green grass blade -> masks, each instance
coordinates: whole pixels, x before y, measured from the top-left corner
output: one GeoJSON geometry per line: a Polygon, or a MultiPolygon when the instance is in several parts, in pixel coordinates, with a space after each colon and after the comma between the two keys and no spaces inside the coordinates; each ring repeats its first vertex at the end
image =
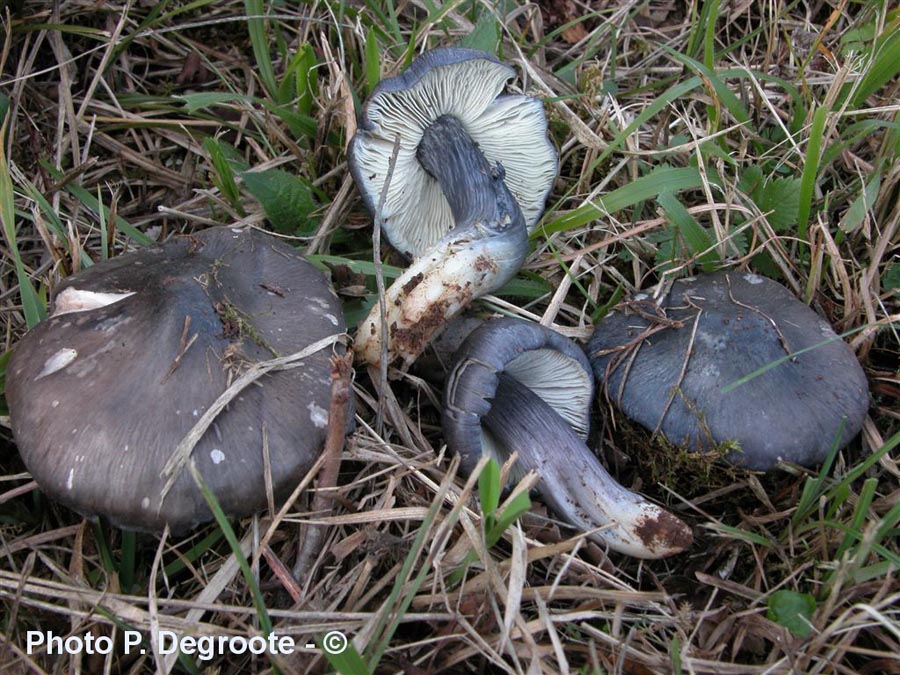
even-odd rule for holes
{"type": "Polygon", "coordinates": [[[708,272],[712,271],[719,258],[711,238],[677,198],[670,193],[665,193],[658,196],[658,201],[669,219],[684,239],[693,257],[697,259],[704,271],[708,272]]]}
{"type": "Polygon", "coordinates": [[[714,67],[715,61],[715,47],[716,23],[719,16],[719,10],[720,0],[712,0],[706,3],[704,10],[707,14],[704,33],[704,63],[707,69],[711,71],[714,67]]]}
{"type": "Polygon", "coordinates": [[[380,81],[381,77],[380,64],[381,59],[378,46],[377,37],[375,31],[369,31],[366,37],[365,48],[365,68],[367,87],[369,94],[375,88],[380,81]]]}
{"type": "Polygon", "coordinates": [[[340,675],[369,675],[371,672],[365,661],[352,642],[348,642],[345,650],[338,654],[333,654],[323,648],[322,650],[330,665],[335,668],[340,675]]]}
{"type": "Polygon", "coordinates": [[[214,495],[203,479],[192,459],[188,465],[193,478],[213,514],[217,524],[228,542],[239,566],[248,588],[251,594],[263,634],[270,635],[274,629],[258,584],[244,555],[239,541],[225,514],[214,495]]]}
{"type": "Polygon", "coordinates": [[[247,14],[247,20],[248,30],[259,75],[264,87],[270,96],[279,103],[284,103],[276,98],[279,90],[275,76],[269,49],[269,42],[266,30],[265,8],[263,0],[245,0],[245,10],[247,14]]]}
{"type": "Polygon", "coordinates": [[[662,167],[597,199],[594,203],[585,204],[568,213],[554,219],[532,233],[533,238],[539,233],[548,235],[577,228],[604,216],[653,198],[665,193],[671,193],[700,187],[702,182],[699,172],[695,167],[676,168],[672,167],[662,167]]]}
{"type": "Polygon", "coordinates": [[[8,119],[4,117],[0,126],[0,216],[7,247],[13,259],[22,302],[22,306],[28,328],[33,327],[46,317],[46,310],[32,284],[23,264],[18,246],[16,231],[16,221],[13,186],[7,161],[6,146],[6,135],[8,119]]]}
{"type": "Polygon", "coordinates": [[[486,516],[492,515],[496,510],[499,504],[501,488],[500,481],[500,466],[493,457],[485,465],[478,479],[480,501],[483,514],[486,516]]]}
{"type": "Polygon", "coordinates": [[[849,549],[853,542],[862,538],[862,531],[877,487],[879,482],[877,478],[869,478],[863,484],[854,513],[853,518],[849,526],[848,531],[837,550],[834,556],[834,560],[840,560],[845,552],[849,549]]]}
{"type": "MultiPolygon", "coordinates": [[[[425,540],[437,518],[446,495],[452,483],[452,476],[447,475],[437,492],[421,524],[408,554],[387,600],[383,603],[376,629],[372,632],[373,640],[369,651],[368,664],[370,672],[375,671],[399,624],[428,573],[430,566],[423,564],[415,579],[409,580],[416,561],[425,549],[425,540]]],[[[461,501],[444,520],[451,527],[456,521],[463,506],[461,501]]]]}
{"type": "MultiPolygon", "coordinates": [[[[666,45],[661,45],[662,49],[670,54],[673,59],[701,75],[712,88],[715,95],[736,120],[741,123],[746,123],[750,122],[750,116],[746,108],[740,100],[711,68],[691,58],[672,49],[666,45]]],[[[714,124],[712,131],[716,129],[714,124]]]]}
{"type": "Polygon", "coordinates": [[[491,531],[486,536],[486,542],[488,549],[497,544],[505,531],[523,514],[529,511],[532,505],[530,498],[527,491],[522,491],[509,500],[499,517],[497,518],[491,531]]]}
{"type": "Polygon", "coordinates": [[[694,77],[672,86],[658,97],[639,114],[635,118],[632,122],[616,135],[607,148],[590,165],[587,173],[592,173],[609,157],[623,145],[628,137],[660,112],[693,90],[702,85],[702,80],[698,77],[694,77]]]}
{"type": "Polygon", "coordinates": [[[220,528],[215,528],[200,541],[186,551],[182,553],[173,561],[164,567],[164,576],[168,578],[172,578],[187,568],[188,563],[193,563],[206,553],[212,549],[212,547],[222,539],[224,535],[220,528]]]}
{"type": "Polygon", "coordinates": [[[135,580],[136,546],[136,535],[134,531],[126,530],[121,531],[121,552],[118,570],[120,586],[124,593],[130,593],[134,592],[135,580]]]}
{"type": "Polygon", "coordinates": [[[797,235],[800,240],[806,242],[808,227],[819,169],[819,163],[825,124],[828,111],[824,108],[818,108],[814,113],[800,185],[800,194],[797,225],[797,235]]]}
{"type": "Polygon", "coordinates": [[[900,76],[900,27],[896,26],[885,29],[885,33],[876,40],[874,60],[867,69],[855,92],[851,105],[857,108],[864,106],[866,99],[887,84],[900,76]]]}

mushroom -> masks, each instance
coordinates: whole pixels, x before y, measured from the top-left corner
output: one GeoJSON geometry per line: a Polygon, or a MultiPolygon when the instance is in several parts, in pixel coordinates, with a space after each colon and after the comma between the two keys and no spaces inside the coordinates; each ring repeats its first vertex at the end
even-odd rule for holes
{"type": "Polygon", "coordinates": [[[752,273],[721,272],[678,280],[656,303],[641,293],[601,321],[588,345],[593,367],[611,399],[629,417],[676,445],[703,451],[734,441],[739,448],[728,451],[726,461],[752,469],[769,470],[782,460],[810,467],[823,460],[834,443],[844,446],[859,432],[868,409],[867,380],[851,349],[836,335],[829,324],[777,282],[752,273]]]}
{"type": "MultiPolygon", "coordinates": [[[[436,49],[420,56],[400,75],[381,81],[364,107],[357,132],[350,145],[350,167],[367,206],[394,247],[415,261],[386,293],[385,308],[389,337],[389,363],[408,367],[446,322],[474,299],[499,288],[517,272],[527,252],[527,236],[539,218],[557,170],[557,154],[548,139],[546,121],[540,100],[524,96],[500,95],[505,83],[514,76],[514,70],[488,53],[453,47],[436,49]],[[396,148],[396,161],[391,172],[391,158],[396,148]]],[[[380,305],[376,305],[357,333],[356,356],[369,364],[379,364],[383,340],[380,305]]]]}
{"type": "Polygon", "coordinates": [[[328,425],[332,348],[345,330],[339,302],[323,274],[284,243],[258,231],[220,227],[106,260],[63,281],[55,295],[52,314],[18,342],[9,364],[6,388],[13,431],[23,460],[42,489],[53,498],[88,517],[103,516],[122,528],[157,532],[166,525],[179,533],[213,517],[189,470],[169,475],[164,469],[185,436],[202,420],[234,380],[280,356],[297,355],[238,392],[200,437],[190,456],[226,514],[236,518],[266,507],[269,493],[282,499],[307,472],[322,449],[328,425]]]}
{"type": "Polygon", "coordinates": [[[542,476],[537,488],[545,502],[558,515],[577,528],[591,531],[591,537],[617,551],[641,558],[659,558],[678,553],[691,545],[691,530],[675,516],[617,483],[586,445],[593,388],[591,367],[580,348],[548,328],[520,320],[495,319],[474,330],[460,348],[444,389],[443,428],[447,445],[461,456],[461,466],[470,472],[484,453],[502,463],[513,451],[518,453],[517,471],[534,470],[542,476]]]}

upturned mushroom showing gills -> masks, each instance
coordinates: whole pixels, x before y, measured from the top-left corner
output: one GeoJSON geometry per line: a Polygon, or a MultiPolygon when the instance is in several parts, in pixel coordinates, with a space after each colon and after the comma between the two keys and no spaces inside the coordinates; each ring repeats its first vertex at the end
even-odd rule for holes
{"type": "Polygon", "coordinates": [[[228,516],[240,517],[265,508],[269,496],[284,498],[314,463],[324,444],[329,416],[331,357],[345,328],[339,302],[325,277],[291,247],[262,232],[219,227],[109,259],[71,277],[57,288],[50,318],[34,327],[16,346],[8,368],[6,389],[14,435],[24,462],[42,489],[51,497],[86,516],[101,516],[126,529],[181,532],[213,517],[191,472],[172,460],[187,435],[212,418],[188,456],[228,516]],[[260,377],[236,393],[225,408],[214,414],[225,391],[258,373],[260,377]]]}
{"type": "Polygon", "coordinates": [[[463,468],[470,472],[484,453],[502,464],[513,451],[518,453],[517,471],[535,470],[541,478],[537,488],[546,504],[559,516],[578,529],[591,531],[591,538],[619,552],[642,558],[661,558],[681,552],[693,542],[689,527],[675,516],[617,483],[586,445],[594,378],[581,348],[544,326],[513,319],[496,319],[472,331],[460,349],[444,388],[443,431],[448,446],[460,455],[463,468]]]}
{"type": "MultiPolygon", "coordinates": [[[[515,70],[486,53],[462,48],[439,48],[421,55],[400,75],[381,81],[366,104],[350,148],[350,167],[368,208],[394,247],[414,261],[386,293],[385,308],[390,364],[408,368],[447,320],[476,298],[499,288],[519,270],[527,252],[527,234],[536,224],[557,171],[557,154],[547,138],[547,126],[541,103],[536,98],[500,94],[515,70]],[[396,147],[396,161],[391,173],[391,160],[396,147]]],[[[357,333],[356,356],[371,365],[380,362],[383,334],[380,304],[376,305],[357,333]]]]}
{"type": "Polygon", "coordinates": [[[726,455],[726,460],[750,469],[769,470],[782,460],[808,466],[821,462],[835,443],[842,447],[859,432],[868,410],[867,378],[850,348],[836,335],[829,324],[777,282],[751,273],[719,272],[675,281],[669,293],[656,302],[645,295],[636,296],[600,322],[588,346],[595,372],[611,399],[627,416],[676,445],[695,450],[707,450],[731,442],[737,446],[726,455]]]}

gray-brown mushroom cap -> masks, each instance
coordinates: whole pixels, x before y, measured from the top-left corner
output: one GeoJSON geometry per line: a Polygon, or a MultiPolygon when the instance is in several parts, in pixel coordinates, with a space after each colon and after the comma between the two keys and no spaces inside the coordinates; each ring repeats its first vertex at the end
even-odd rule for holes
{"type": "Polygon", "coordinates": [[[735,440],[741,448],[726,459],[751,469],[768,470],[782,460],[810,466],[822,461],[834,443],[843,446],[859,432],[868,410],[868,382],[851,349],[836,336],[830,325],[778,283],[751,273],[721,272],[676,281],[658,306],[664,319],[653,318],[657,306],[645,296],[639,296],[601,321],[588,346],[596,376],[625,414],[650,430],[661,432],[671,443],[702,451],[735,440]],[[780,363],[727,392],[724,388],[775,362],[780,363]]]}
{"type": "MultiPolygon", "coordinates": [[[[13,431],[23,459],[44,492],[86,516],[104,516],[117,525],[131,529],[184,531],[212,516],[189,471],[181,471],[164,501],[160,499],[167,478],[161,474],[177,445],[221,394],[251,364],[299,352],[309,345],[345,331],[340,305],[324,275],[288,245],[255,230],[215,228],[101,262],[63,282],[55,294],[53,314],[20,340],[10,361],[6,389],[13,431]]],[[[297,368],[269,373],[242,391],[217,417],[195,447],[191,457],[228,516],[239,517],[266,507],[267,499],[265,467],[268,463],[275,499],[286,496],[319,455],[327,431],[330,394],[331,345],[306,357],[297,368]]]]}

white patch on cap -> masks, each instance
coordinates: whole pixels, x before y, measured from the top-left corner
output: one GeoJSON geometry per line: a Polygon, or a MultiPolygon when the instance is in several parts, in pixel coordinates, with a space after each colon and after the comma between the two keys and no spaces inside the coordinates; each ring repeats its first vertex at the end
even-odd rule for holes
{"type": "Polygon", "coordinates": [[[748,282],[749,284],[754,285],[760,284],[764,282],[764,277],[752,273],[748,273],[743,276],[744,280],[748,282]]]}
{"type": "Polygon", "coordinates": [[[78,356],[78,352],[74,349],[70,348],[62,348],[53,355],[46,361],[42,370],[34,380],[38,380],[66,367],[78,356]]]}
{"type": "Polygon", "coordinates": [[[338,321],[338,320],[334,315],[330,314],[325,314],[324,316],[331,321],[334,326],[337,326],[339,322],[338,321]]]}
{"type": "Polygon", "coordinates": [[[66,483],[67,490],[73,490],[73,484],[74,474],[75,468],[73,467],[69,471],[66,483]]]}
{"type": "Polygon", "coordinates": [[[223,461],[224,461],[225,457],[224,453],[220,449],[214,448],[210,453],[210,457],[214,464],[217,465],[223,461]]]}
{"type": "Polygon", "coordinates": [[[328,424],[328,414],[326,410],[320,407],[313,402],[311,402],[307,407],[310,412],[310,419],[317,428],[326,428],[328,424]]]}
{"type": "Polygon", "coordinates": [[[70,287],[58,294],[54,300],[54,311],[52,315],[54,317],[69,313],[88,311],[104,307],[125,299],[135,294],[135,292],[115,293],[100,292],[81,290],[70,287]]]}
{"type": "Polygon", "coordinates": [[[60,400],[53,400],[51,403],[51,407],[54,408],[58,407],[60,402],[58,401],[60,400]]]}
{"type": "Polygon", "coordinates": [[[645,293],[639,293],[633,296],[633,300],[638,301],[646,300],[649,296],[645,293]]]}
{"type": "Polygon", "coordinates": [[[150,505],[150,501],[149,497],[144,497],[141,502],[141,506],[144,510],[149,509],[150,505]]]}

